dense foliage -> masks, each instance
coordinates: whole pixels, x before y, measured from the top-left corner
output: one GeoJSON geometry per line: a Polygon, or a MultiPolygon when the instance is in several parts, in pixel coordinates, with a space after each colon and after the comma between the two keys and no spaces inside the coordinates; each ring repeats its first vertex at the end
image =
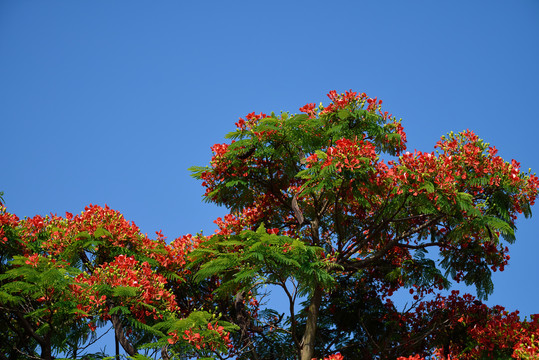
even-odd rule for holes
{"type": "Polygon", "coordinates": [[[471,359],[535,358],[539,349],[539,316],[526,321],[500,307],[489,308],[480,301],[492,293],[491,271],[503,270],[509,259],[507,244],[514,242],[517,214],[529,216],[539,188],[539,178],[521,170],[518,161],[507,162],[497,155],[497,150],[469,131],[443,136],[432,152],[406,151],[406,136],[400,121],[382,110],[381,101],[351,91],[341,94],[331,91],[329,106],[308,104],[300,108],[301,114],[250,114],[239,120],[227,143],[214,145],[210,166],[191,168],[195,177],[203,181],[205,200],[230,208],[230,214],[216,220],[218,231],[210,236],[182,236],[167,244],[161,232],[152,240],[115,210],[90,205],[79,215],[36,217],[21,220],[3,208],[0,214],[0,313],[6,326],[0,328],[0,359],[51,358],[55,356],[101,358],[104,354],[88,354],[88,344],[97,341],[95,327],[111,328],[117,343],[133,358],[189,359],[207,357],[245,359],[420,359],[425,357],[471,359]],[[476,286],[478,298],[447,291],[454,281],[476,286]],[[393,293],[405,288],[411,296],[406,309],[399,309],[393,302],[393,293]],[[285,300],[276,305],[273,297],[281,293],[285,300]]]}
{"type": "Polygon", "coordinates": [[[96,341],[96,327],[111,327],[117,343],[121,345],[126,353],[138,359],[146,358],[143,353],[164,358],[179,358],[179,353],[188,356],[202,356],[218,351],[226,353],[230,344],[229,331],[235,328],[232,324],[220,321],[217,316],[201,309],[211,298],[211,283],[193,287],[191,272],[186,268],[186,256],[198,243],[190,236],[183,236],[168,244],[159,232],[155,241],[142,234],[134,223],[126,221],[121,214],[109,208],[89,205],[81,215],[35,217],[22,220],[2,209],[0,216],[1,259],[0,292],[1,322],[6,325],[0,328],[0,359],[26,359],[31,358],[52,359],[53,355],[73,358],[100,359],[106,355],[102,352],[88,352],[88,346],[96,341]]]}

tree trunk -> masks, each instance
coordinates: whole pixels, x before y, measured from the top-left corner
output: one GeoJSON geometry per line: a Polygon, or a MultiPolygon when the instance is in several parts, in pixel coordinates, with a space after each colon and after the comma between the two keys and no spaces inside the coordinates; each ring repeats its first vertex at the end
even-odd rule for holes
{"type": "Polygon", "coordinates": [[[302,339],[302,345],[300,357],[301,360],[312,360],[314,353],[315,342],[315,338],[317,327],[317,322],[319,310],[320,305],[323,292],[321,288],[316,287],[312,296],[310,305],[307,310],[307,320],[305,332],[302,339]]]}
{"type": "Polygon", "coordinates": [[[121,322],[121,320],[117,314],[115,314],[111,316],[111,320],[115,331],[115,335],[125,351],[128,355],[133,356],[137,354],[138,353],[131,343],[128,340],[125,336],[121,322]]]}
{"type": "Polygon", "coordinates": [[[118,336],[115,330],[115,346],[116,360],[120,360],[120,356],[119,343],[118,336]]]}
{"type": "Polygon", "coordinates": [[[43,345],[41,349],[41,358],[45,360],[52,360],[52,354],[51,347],[46,345],[43,345]]]}
{"type": "Polygon", "coordinates": [[[52,354],[51,333],[50,329],[49,332],[44,335],[43,338],[43,342],[44,343],[40,344],[42,352],[41,353],[41,358],[47,360],[51,360],[53,359],[52,354]]]}

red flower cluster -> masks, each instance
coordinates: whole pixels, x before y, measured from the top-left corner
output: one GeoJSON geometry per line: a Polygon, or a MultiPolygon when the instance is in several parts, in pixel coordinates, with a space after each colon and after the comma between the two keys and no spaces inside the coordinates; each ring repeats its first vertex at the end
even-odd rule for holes
{"type": "Polygon", "coordinates": [[[340,171],[344,168],[352,170],[362,167],[367,167],[372,166],[377,157],[375,150],[375,146],[370,142],[366,140],[358,140],[357,137],[352,140],[344,138],[336,141],[334,146],[329,147],[326,152],[327,157],[322,167],[323,168],[332,164],[340,171]]]}
{"type": "Polygon", "coordinates": [[[39,262],[39,258],[40,258],[39,254],[34,254],[30,256],[29,255],[28,260],[25,261],[25,263],[34,267],[38,267],[37,266],[39,262]]]}
{"type": "Polygon", "coordinates": [[[308,114],[311,119],[316,117],[316,104],[314,103],[309,103],[300,108],[299,111],[303,112],[308,114]]]}
{"type": "MultiPolygon", "coordinates": [[[[445,329],[433,333],[432,338],[433,343],[443,344],[448,333],[460,333],[459,337],[465,335],[464,340],[453,339],[450,343],[437,350],[435,359],[452,359],[469,360],[481,358],[506,358],[510,356],[514,358],[533,358],[539,349],[537,341],[539,337],[539,315],[532,315],[530,321],[521,321],[518,315],[518,311],[509,312],[500,306],[488,307],[467,293],[461,297],[458,291],[453,291],[450,296],[444,297],[439,295],[433,300],[419,303],[414,313],[410,313],[405,321],[411,325],[411,334],[415,333],[421,326],[425,326],[424,319],[429,319],[428,328],[442,325],[442,318],[445,329]]],[[[400,360],[423,359],[418,354],[407,358],[401,356],[400,360]]]]}
{"type": "Polygon", "coordinates": [[[255,126],[261,118],[262,119],[268,117],[268,115],[261,113],[257,115],[253,112],[246,115],[246,120],[242,119],[244,118],[239,118],[239,121],[235,123],[236,127],[240,130],[249,130],[255,126]]]}
{"type": "Polygon", "coordinates": [[[104,230],[109,233],[102,232],[100,237],[108,240],[112,246],[126,247],[128,244],[140,248],[150,246],[151,241],[140,234],[139,228],[132,222],[127,221],[120,212],[111,209],[107,206],[103,207],[91,204],[79,215],[74,216],[70,213],[66,213],[66,219],[53,215],[49,224],[52,229],[51,239],[44,243],[43,247],[53,254],[60,254],[70,245],[85,235],[93,236],[99,229],[104,230]]]}
{"type": "Polygon", "coordinates": [[[146,317],[157,319],[162,318],[164,312],[175,312],[179,310],[175,301],[175,297],[166,287],[167,280],[161,275],[152,270],[147,262],[140,263],[132,256],[119,255],[110,263],[105,263],[96,268],[92,274],[83,273],[76,277],[73,289],[80,301],[78,308],[90,314],[98,313],[105,320],[110,318],[109,312],[112,306],[123,306],[128,307],[131,313],[140,321],[145,321],[146,317]],[[98,290],[105,284],[112,289],[119,287],[126,287],[135,288],[138,295],[126,297],[119,296],[115,298],[113,303],[104,302],[103,294],[98,290]]]}
{"type": "Polygon", "coordinates": [[[19,219],[16,215],[8,213],[6,210],[5,206],[1,205],[0,206],[0,244],[6,244],[8,240],[6,236],[4,227],[8,227],[15,228],[19,223],[19,219]]]}
{"type": "Polygon", "coordinates": [[[374,104],[377,100],[368,98],[365,93],[358,95],[358,93],[351,90],[339,95],[335,90],[331,90],[327,95],[333,103],[330,104],[321,111],[320,115],[330,113],[346,107],[347,105],[352,104],[359,106],[363,106],[366,101],[369,105],[367,110],[369,111],[373,110],[376,105],[380,105],[382,102],[380,99],[379,104],[374,104]]]}
{"type": "MultiPolygon", "coordinates": [[[[344,360],[344,357],[339,353],[335,353],[337,354],[330,355],[324,358],[323,360],[344,360]]],[[[316,360],[314,357],[313,360],[316,360]]]]}
{"type": "Polygon", "coordinates": [[[258,222],[264,215],[258,208],[244,208],[241,213],[236,215],[230,214],[225,215],[224,219],[220,217],[213,222],[218,226],[218,229],[214,231],[218,235],[225,235],[238,234],[243,230],[258,222]]]}
{"type": "MultiPolygon", "coordinates": [[[[217,323],[215,324],[208,323],[207,327],[210,332],[206,336],[202,336],[199,332],[193,331],[193,329],[189,329],[184,331],[183,339],[200,350],[201,349],[207,348],[212,350],[216,350],[218,348],[224,343],[226,347],[230,348],[234,347],[232,346],[230,338],[230,334],[224,330],[223,326],[218,325],[217,323]]],[[[178,339],[178,335],[175,333],[169,333],[172,337],[169,341],[170,344],[174,344],[178,339]]]]}
{"type": "Polygon", "coordinates": [[[17,248],[17,250],[25,256],[29,256],[32,251],[28,246],[30,244],[36,241],[38,234],[44,231],[47,226],[50,219],[37,215],[31,218],[26,218],[21,220],[14,214],[8,213],[5,206],[0,205],[0,245],[17,248]],[[8,244],[8,238],[6,232],[8,228],[13,229],[17,229],[17,235],[20,241],[8,244]]]}

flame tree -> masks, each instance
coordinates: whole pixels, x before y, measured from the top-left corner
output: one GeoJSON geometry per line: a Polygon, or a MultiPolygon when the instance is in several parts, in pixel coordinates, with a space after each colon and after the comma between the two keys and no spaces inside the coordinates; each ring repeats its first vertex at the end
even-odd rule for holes
{"type": "Polygon", "coordinates": [[[466,306],[460,305],[461,312],[449,311],[437,292],[450,288],[450,280],[476,286],[479,299],[471,300],[479,303],[493,291],[491,271],[502,270],[509,260],[507,244],[514,242],[515,220],[520,213],[528,217],[538,191],[539,181],[536,175],[521,171],[518,161],[507,162],[497,155],[497,150],[468,130],[443,136],[432,152],[406,151],[406,136],[400,121],[382,110],[382,101],[362,93],[332,91],[327,95],[332,102],[326,106],[311,103],[300,108],[301,114],[250,114],[236,122],[236,130],[227,135],[229,142],[215,145],[209,166],[191,168],[194,177],[203,181],[205,200],[229,208],[230,214],[216,221],[220,230],[199,246],[193,259],[199,268],[197,280],[218,276],[222,283],[215,293],[237,306],[229,320],[241,327],[235,336],[236,347],[244,349],[245,359],[295,358],[306,360],[338,352],[349,359],[394,358],[410,354],[429,355],[436,349],[464,353],[477,338],[470,335],[456,337],[454,329],[467,323],[459,320],[466,306]],[[281,288],[289,302],[287,315],[266,307],[258,307],[257,301],[268,284],[281,288]],[[391,295],[400,288],[408,288],[414,308],[399,312],[391,301],[391,295]],[[439,300],[433,303],[421,302],[428,295],[439,300]]]}
{"type": "Polygon", "coordinates": [[[78,215],[67,213],[65,217],[51,215],[46,217],[38,216],[21,220],[0,206],[0,344],[0,359],[38,359],[49,360],[61,355],[68,358],[102,359],[105,353],[90,352],[88,346],[98,341],[95,331],[97,327],[110,327],[117,344],[116,355],[119,360],[119,344],[126,354],[137,359],[159,358],[176,360],[181,356],[202,356],[216,352],[227,353],[229,331],[234,329],[233,325],[220,321],[216,315],[200,309],[211,296],[211,283],[194,285],[189,271],[186,267],[187,254],[198,244],[192,236],[182,236],[167,244],[159,231],[156,239],[150,239],[132,222],[127,221],[119,212],[106,207],[91,205],[78,215]]]}

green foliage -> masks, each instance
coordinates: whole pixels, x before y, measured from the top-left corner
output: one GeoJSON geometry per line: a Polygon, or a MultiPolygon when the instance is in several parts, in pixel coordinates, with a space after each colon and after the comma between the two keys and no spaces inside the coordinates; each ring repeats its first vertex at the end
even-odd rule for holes
{"type": "MultiPolygon", "coordinates": [[[[516,160],[508,163],[496,155],[496,150],[469,131],[449,134],[436,144],[436,152],[406,151],[406,136],[399,120],[382,111],[381,101],[351,91],[341,94],[331,91],[329,106],[308,104],[299,109],[303,114],[252,114],[238,121],[236,130],[226,135],[229,144],[215,144],[209,166],[190,168],[194,177],[204,181],[204,200],[229,208],[230,214],[216,220],[219,228],[214,236],[180,237],[167,246],[161,234],[154,242],[112,209],[90,206],[79,216],[26,219],[20,222],[0,208],[0,305],[6,314],[0,314],[8,329],[0,329],[0,350],[12,355],[16,349],[30,357],[52,358],[52,350],[76,353],[80,342],[92,341],[91,328],[112,322],[116,336],[131,359],[156,358],[140,353],[147,350],[171,359],[230,357],[238,359],[313,359],[339,351],[348,359],[396,358],[413,353],[430,354],[440,345],[458,355],[478,349],[478,340],[465,323],[464,315],[475,309],[474,329],[481,328],[493,313],[466,297],[442,301],[437,292],[449,289],[452,280],[475,286],[480,300],[493,292],[492,271],[502,270],[508,260],[506,243],[514,243],[517,213],[529,216],[539,188],[539,178],[521,171],[516,160]],[[286,313],[280,313],[265,300],[268,287],[281,289],[289,302],[286,313]],[[399,312],[390,299],[399,289],[407,289],[412,297],[409,307],[399,312]],[[425,296],[435,296],[434,303],[422,301],[425,296]]],[[[509,356],[510,351],[493,352],[489,355],[509,356]]]]}
{"type": "Polygon", "coordinates": [[[194,278],[199,281],[212,276],[219,276],[222,280],[221,286],[216,290],[216,294],[223,296],[240,291],[252,291],[269,284],[282,284],[292,278],[300,284],[300,295],[307,295],[311,293],[316,285],[331,288],[334,278],[329,274],[336,266],[323,257],[323,249],[315,246],[310,246],[299,240],[267,233],[262,224],[256,231],[245,231],[238,235],[225,237],[215,236],[205,242],[203,247],[196,249],[192,255],[192,267],[200,266],[194,278]]]}
{"type": "MultiPolygon", "coordinates": [[[[51,346],[63,351],[66,349],[73,336],[80,338],[85,336],[85,332],[74,334],[80,325],[75,314],[81,313],[77,308],[77,303],[74,298],[68,296],[73,278],[81,272],[63,262],[54,262],[47,258],[40,257],[35,264],[26,264],[28,258],[15,255],[11,263],[12,267],[3,274],[0,274],[0,305],[8,306],[13,316],[7,319],[13,326],[24,318],[27,324],[35,326],[34,335],[40,341],[49,338],[51,346]]],[[[29,348],[25,349],[26,353],[30,355],[33,351],[35,344],[29,348]]]]}
{"type": "Polygon", "coordinates": [[[214,146],[210,166],[191,168],[194,177],[201,180],[206,189],[205,200],[227,207],[231,212],[230,218],[218,221],[220,234],[205,240],[194,254],[192,268],[198,281],[218,278],[220,285],[215,291],[217,302],[249,291],[256,296],[264,285],[279,285],[289,298],[290,314],[285,320],[253,319],[243,322],[243,338],[254,322],[261,327],[249,338],[256,350],[250,350],[253,354],[264,354],[271,358],[280,351],[275,343],[280,336],[295,346],[296,357],[309,358],[325,355],[321,345],[314,350],[304,342],[312,342],[317,333],[317,344],[325,344],[326,350],[341,349],[351,358],[359,358],[366,353],[384,358],[396,358],[407,345],[428,346],[420,340],[406,339],[407,328],[397,322],[378,323],[375,317],[399,317],[396,310],[384,301],[401,288],[410,289],[416,306],[422,296],[449,288],[452,280],[475,286],[480,300],[493,292],[492,271],[502,270],[508,259],[503,241],[514,242],[516,214],[530,215],[530,205],[537,195],[539,180],[533,175],[521,172],[516,161],[508,163],[496,155],[496,151],[470,131],[449,134],[436,145],[436,152],[406,152],[406,136],[399,121],[381,110],[381,101],[350,91],[340,95],[333,91],[328,94],[332,102],[328,106],[308,104],[300,109],[304,114],[257,115],[253,113],[236,123],[237,129],[225,136],[233,142],[214,146]],[[343,317],[327,315],[332,306],[345,309],[349,303],[362,312],[358,315],[350,308],[343,317]],[[298,294],[305,296],[302,310],[294,311],[298,294]],[[273,352],[265,352],[258,336],[264,339],[273,352]],[[287,236],[268,234],[261,225],[271,229],[287,236]],[[288,291],[287,281],[296,286],[297,293],[288,291]],[[362,307],[365,303],[377,311],[370,312],[362,307]]]}

